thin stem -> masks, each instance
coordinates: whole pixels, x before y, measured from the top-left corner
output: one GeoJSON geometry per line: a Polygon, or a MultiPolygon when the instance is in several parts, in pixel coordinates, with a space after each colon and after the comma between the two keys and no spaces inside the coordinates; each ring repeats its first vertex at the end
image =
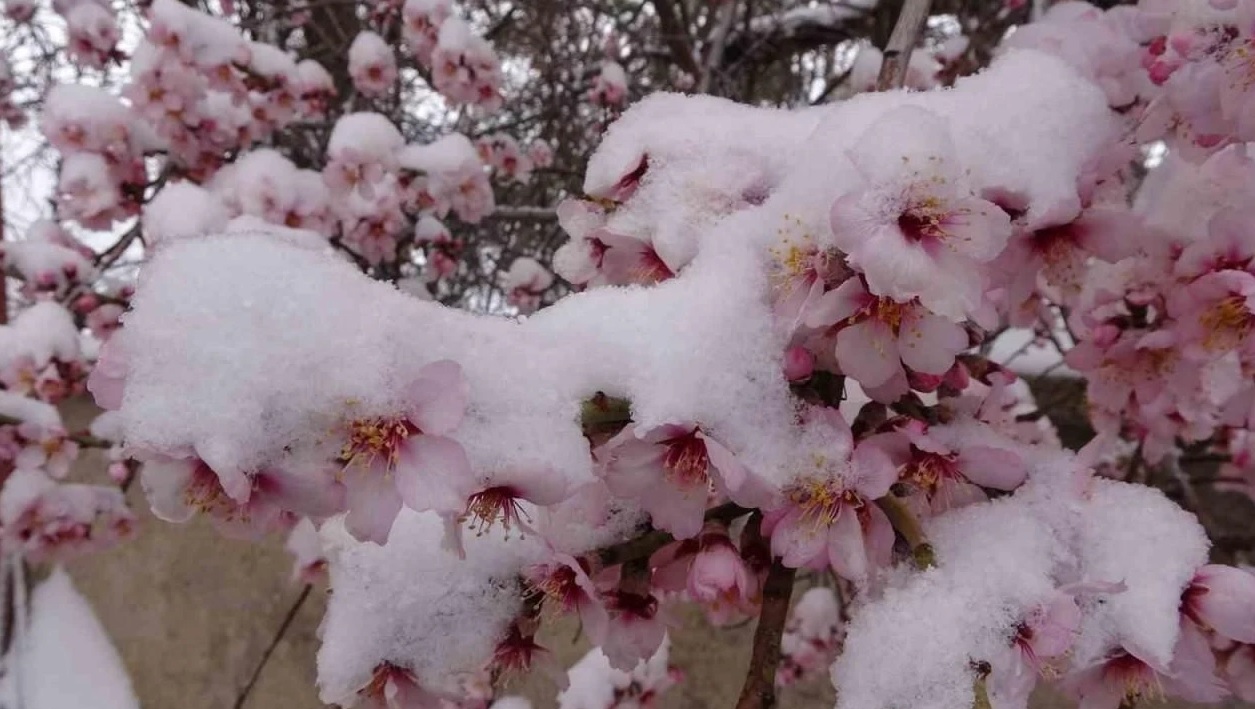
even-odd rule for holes
{"type": "Polygon", "coordinates": [[[282,622],[255,668],[248,682],[238,695],[233,709],[241,709],[245,704],[252,690],[256,684],[275,649],[290,627],[300,609],[312,592],[312,584],[306,584],[293,604],[289,609],[282,622]]]}
{"type": "Polygon", "coordinates": [[[877,83],[877,90],[883,91],[903,88],[911,55],[921,35],[930,11],[931,0],[904,0],[902,10],[884,51],[884,59],[877,83]]]}

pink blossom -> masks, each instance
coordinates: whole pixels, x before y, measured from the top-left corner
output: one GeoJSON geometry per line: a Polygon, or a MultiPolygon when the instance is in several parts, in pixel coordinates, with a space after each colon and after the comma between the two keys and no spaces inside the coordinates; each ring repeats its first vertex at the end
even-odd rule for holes
{"type": "Polygon", "coordinates": [[[121,305],[116,303],[106,303],[91,311],[85,319],[87,326],[95,337],[102,341],[108,340],[113,333],[121,326],[120,319],[126,309],[121,305]]]}
{"type": "Polygon", "coordinates": [[[348,55],[350,75],[357,90],[365,96],[375,98],[386,95],[396,82],[398,73],[395,59],[390,48],[379,35],[373,32],[363,31],[357,35],[349,49],[348,55]]]}
{"type": "Polygon", "coordinates": [[[369,682],[357,691],[357,701],[348,705],[357,709],[443,709],[443,697],[422,688],[411,671],[385,661],[376,667],[369,682]]]}
{"type": "Polygon", "coordinates": [[[1242,701],[1249,702],[1255,701],[1255,645],[1239,645],[1228,657],[1224,666],[1224,673],[1235,696],[1242,701]]]}
{"type": "Polygon", "coordinates": [[[702,533],[694,538],[671,543],[653,554],[650,560],[652,570],[651,585],[656,592],[685,592],[688,599],[699,604],[705,609],[708,621],[717,626],[725,625],[756,613],[759,593],[759,580],[743,559],[741,554],[728,536],[726,528],[716,523],[708,523],[702,533]]]}
{"type": "Polygon", "coordinates": [[[758,585],[737,550],[727,538],[712,537],[706,541],[694,557],[688,573],[687,590],[690,598],[708,608],[708,616],[717,624],[725,623],[737,615],[748,615],[754,611],[758,585]]]}
{"type": "Polygon", "coordinates": [[[1180,289],[1172,292],[1168,302],[1169,313],[1177,322],[1177,336],[1185,346],[1187,357],[1204,358],[1236,348],[1250,346],[1249,336],[1255,331],[1255,275],[1243,271],[1225,270],[1209,273],[1199,278],[1180,289]]]}
{"type": "Polygon", "coordinates": [[[452,13],[451,0],[406,0],[402,10],[402,33],[407,45],[424,66],[430,66],[432,53],[437,44],[440,26],[452,13]]]}
{"type": "Polygon", "coordinates": [[[850,273],[837,254],[820,248],[809,238],[799,240],[787,238],[783,247],[772,248],[773,263],[772,284],[773,312],[790,334],[810,316],[812,309],[819,304],[826,289],[847,279],[850,273]]]}
{"type": "Polygon", "coordinates": [[[1222,636],[1241,643],[1255,644],[1255,574],[1229,566],[1210,564],[1200,568],[1182,598],[1182,613],[1203,628],[1212,630],[1222,636]]]}
{"type": "Polygon", "coordinates": [[[605,461],[601,475],[614,495],[638,501],[651,516],[655,525],[670,532],[678,539],[693,537],[701,531],[705,512],[712,486],[748,503],[757,493],[752,475],[728,449],[693,424],[669,424],[643,432],[630,425],[604,445],[596,458],[605,461]]]}
{"type": "Polygon", "coordinates": [[[784,356],[783,371],[786,378],[791,382],[797,382],[804,381],[812,376],[815,366],[815,356],[808,349],[798,346],[794,346],[785,351],[784,356]]]}
{"type": "Polygon", "coordinates": [[[292,528],[285,546],[294,557],[293,578],[300,583],[310,584],[326,580],[328,562],[317,530],[312,522],[307,518],[303,518],[292,528]]]}
{"type": "Polygon", "coordinates": [[[901,156],[895,161],[883,154],[889,147],[870,145],[881,137],[866,135],[850,158],[872,182],[837,199],[831,209],[831,224],[836,245],[848,254],[849,264],[864,273],[870,293],[904,303],[917,299],[924,307],[951,320],[960,321],[981,307],[985,277],[982,267],[1000,253],[1011,233],[1009,216],[993,203],[974,196],[963,186],[959,164],[939,117],[917,108],[901,108],[886,118],[873,131],[894,128],[930,136],[929,153],[901,156]]]}
{"type": "Polygon", "coordinates": [[[627,99],[627,76],[622,66],[615,61],[608,59],[603,62],[600,71],[588,93],[589,100],[593,105],[601,107],[620,107],[627,99]]]}
{"type": "Polygon", "coordinates": [[[991,266],[993,270],[1001,272],[1009,279],[1007,299],[1009,306],[1015,307],[1032,297],[1040,277],[1068,304],[1080,295],[1088,269],[1088,261],[1091,256],[1113,263],[1132,254],[1142,227],[1137,218],[1126,209],[1103,206],[1095,206],[1088,209],[1073,221],[1029,231],[1023,230],[1016,233],[1004,251],[991,266]]]}
{"type": "Polygon", "coordinates": [[[92,394],[97,404],[106,410],[116,410],[121,408],[125,389],[125,380],[128,369],[127,358],[122,338],[112,338],[101,349],[97,360],[87,381],[87,388],[92,394]]]}
{"type": "Polygon", "coordinates": [[[666,636],[666,626],[660,613],[658,598],[621,589],[605,594],[606,609],[610,612],[608,629],[599,646],[614,668],[629,672],[639,662],[652,656],[662,644],[666,636]]]}
{"type": "Polygon", "coordinates": [[[472,484],[469,462],[460,444],[448,436],[460,423],[467,405],[468,387],[459,365],[448,359],[425,365],[405,391],[406,410],[400,415],[362,418],[349,423],[347,440],[340,455],[345,467],[340,477],[347,491],[348,511],[346,527],[357,539],[384,544],[402,503],[416,511],[433,510],[457,514],[463,510],[472,484]]]}
{"type": "Polygon", "coordinates": [[[839,651],[843,633],[840,605],[832,589],[824,587],[814,587],[804,592],[790,614],[781,641],[782,659],[776,674],[776,683],[782,687],[794,684],[814,672],[826,669],[839,651]]]}
{"type": "Polygon", "coordinates": [[[102,549],[130,536],[136,522],[121,492],[115,488],[73,484],[58,484],[36,470],[19,470],[9,476],[0,495],[0,525],[5,545],[18,550],[32,562],[61,561],[83,553],[102,549]]]}
{"type": "Polygon", "coordinates": [[[1214,214],[1208,223],[1208,235],[1186,246],[1175,265],[1175,275],[1182,278],[1193,279],[1210,272],[1227,270],[1248,271],[1255,269],[1255,231],[1250,228],[1249,220],[1243,211],[1229,207],[1214,214]]]}
{"type": "Polygon", "coordinates": [[[28,421],[16,425],[17,438],[23,443],[23,447],[13,460],[18,469],[40,469],[51,477],[57,479],[65,478],[79,453],[79,445],[67,436],[66,432],[59,426],[42,425],[28,421]]]}
{"type": "Polygon", "coordinates": [[[1214,655],[1204,635],[1188,620],[1182,619],[1179,636],[1170,666],[1165,668],[1144,660],[1128,648],[1118,648],[1105,659],[1090,667],[1079,670],[1065,678],[1063,687],[1079,700],[1081,709],[1117,709],[1123,701],[1162,698],[1165,694],[1193,702],[1212,703],[1224,698],[1227,692],[1216,673],[1217,669],[1214,655]]]}
{"type": "Polygon", "coordinates": [[[899,477],[923,496],[934,513],[987,499],[981,487],[1003,490],[1013,490],[1024,482],[1027,472],[1025,460],[1013,444],[984,425],[974,421],[930,427],[916,420],[911,420],[893,432],[880,434],[867,441],[883,449],[899,468],[899,477]]]}
{"type": "Polygon", "coordinates": [[[206,514],[225,535],[246,538],[256,538],[271,532],[286,530],[296,521],[295,514],[323,518],[344,510],[344,488],[329,474],[298,474],[274,468],[262,470],[245,476],[245,490],[232,496],[219,475],[200,459],[159,457],[145,462],[141,470],[141,482],[154,514],[165,521],[178,523],[185,522],[198,512],[206,514]]]}
{"type": "Polygon", "coordinates": [[[998,706],[1015,706],[1026,707],[1029,695],[1036,683],[1037,677],[1048,670],[1045,663],[1052,659],[1061,657],[1069,651],[1079,631],[1081,620],[1081,611],[1072,596],[1066,593],[1056,592],[1052,597],[1036,607],[1016,627],[1009,652],[995,659],[990,684],[991,699],[995,699],[998,706]]]}
{"type": "Polygon", "coordinates": [[[866,388],[873,389],[889,384],[905,375],[904,366],[924,374],[943,375],[952,367],[955,355],[968,347],[968,337],[962,327],[927,310],[916,301],[903,303],[871,294],[860,278],[852,278],[822,296],[812,307],[805,322],[809,327],[835,329],[835,356],[843,371],[866,388]]]}
{"type": "Polygon", "coordinates": [[[554,156],[554,150],[547,141],[541,140],[534,140],[528,146],[526,152],[527,157],[530,159],[535,168],[540,169],[545,169],[553,166],[554,156]]]}
{"type": "Polygon", "coordinates": [[[864,444],[854,445],[850,429],[838,412],[827,409],[813,410],[811,425],[825,432],[826,446],[807,455],[809,466],[785,490],[786,503],[765,515],[763,522],[763,533],[771,537],[771,552],[789,567],[819,569],[829,565],[839,575],[856,582],[864,582],[872,571],[889,563],[894,536],[889,520],[874,502],[887,494],[897,475],[888,457],[877,447],[864,444]]]}
{"type": "Polygon", "coordinates": [[[94,2],[82,2],[73,7],[65,16],[69,38],[69,51],[72,58],[77,62],[89,67],[99,69],[104,67],[115,55],[115,49],[120,36],[116,21],[111,10],[94,2]]]}
{"type": "Polygon", "coordinates": [[[559,611],[565,613],[574,612],[578,614],[583,633],[595,644],[602,642],[608,630],[609,617],[607,610],[589,576],[589,570],[583,561],[564,554],[555,554],[551,561],[530,567],[522,572],[531,587],[543,594],[545,600],[557,605],[559,611]]]}
{"type": "Polygon", "coordinates": [[[482,536],[499,523],[507,539],[512,533],[537,535],[529,509],[533,506],[543,508],[555,505],[567,499],[572,494],[566,480],[557,471],[546,469],[531,470],[509,469],[484,476],[465,500],[465,509],[456,515],[446,512],[446,547],[464,557],[463,526],[469,526],[478,536],[482,536]]]}

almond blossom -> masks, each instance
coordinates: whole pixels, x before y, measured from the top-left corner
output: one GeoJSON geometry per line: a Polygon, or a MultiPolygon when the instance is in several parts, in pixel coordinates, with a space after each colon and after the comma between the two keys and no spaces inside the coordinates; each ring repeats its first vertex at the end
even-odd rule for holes
{"type": "Polygon", "coordinates": [[[885,148],[861,148],[849,156],[870,184],[840,197],[832,205],[831,224],[836,245],[848,254],[849,263],[864,274],[870,293],[905,303],[917,298],[924,307],[956,322],[981,308],[983,281],[981,265],[995,258],[1012,234],[1008,215],[992,203],[973,195],[963,184],[956,157],[940,117],[921,109],[897,109],[859,143],[870,147],[882,140],[874,132],[895,129],[915,131],[927,136],[917,153],[902,155],[897,163],[882,159],[885,148]]]}
{"type": "Polygon", "coordinates": [[[890,390],[905,383],[906,368],[923,374],[943,375],[950,369],[957,354],[968,347],[968,337],[962,327],[928,310],[917,302],[900,303],[890,298],[873,296],[861,278],[851,278],[813,303],[806,317],[806,326],[835,331],[835,355],[843,371],[874,392],[882,387],[890,390]]]}
{"type": "Polygon", "coordinates": [[[855,445],[849,428],[837,411],[823,410],[814,413],[815,425],[823,429],[830,441],[828,445],[809,454],[808,467],[803,469],[785,491],[786,503],[764,516],[764,533],[770,536],[772,551],[787,566],[798,568],[832,568],[835,574],[862,583],[876,568],[889,564],[894,535],[888,519],[874,501],[885,496],[896,479],[896,472],[888,457],[877,447],[864,444],[855,445]]]}
{"type": "Polygon", "coordinates": [[[467,405],[468,386],[457,363],[442,359],[424,366],[404,392],[407,407],[400,415],[358,418],[347,423],[348,437],[340,454],[345,466],[339,477],[345,488],[348,511],[346,526],[355,537],[384,544],[402,503],[414,510],[461,511],[471,490],[470,464],[461,446],[447,435],[458,427],[467,405]]]}
{"type": "Polygon", "coordinates": [[[696,536],[701,531],[705,509],[712,490],[736,500],[752,501],[760,492],[751,472],[738,461],[734,454],[694,424],[669,424],[642,431],[630,426],[602,447],[598,458],[604,461],[602,476],[608,486],[616,495],[639,500],[643,508],[650,513],[656,526],[665,529],[680,539],[696,536]]]}

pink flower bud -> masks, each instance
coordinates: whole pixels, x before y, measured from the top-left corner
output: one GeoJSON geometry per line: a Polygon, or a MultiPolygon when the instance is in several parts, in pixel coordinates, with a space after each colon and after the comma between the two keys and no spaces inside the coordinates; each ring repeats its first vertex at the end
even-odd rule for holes
{"type": "Polygon", "coordinates": [[[803,347],[795,346],[785,351],[783,368],[786,378],[791,382],[798,382],[808,379],[813,373],[815,362],[815,356],[808,350],[803,347]]]}
{"type": "Polygon", "coordinates": [[[1237,568],[1223,565],[1209,564],[1198,569],[1192,582],[1183,595],[1182,612],[1198,624],[1213,630],[1220,635],[1244,643],[1255,643],[1255,575],[1237,568]]]}
{"type": "Polygon", "coordinates": [[[89,293],[80,296],[73,302],[73,307],[76,312],[84,315],[98,307],[100,303],[98,297],[94,294],[89,293]]]}
{"type": "Polygon", "coordinates": [[[687,589],[693,600],[703,603],[728,603],[735,604],[749,600],[752,586],[751,577],[739,554],[729,541],[723,540],[706,545],[694,558],[689,571],[687,589]]]}
{"type": "Polygon", "coordinates": [[[111,480],[120,485],[124,483],[128,478],[130,474],[129,468],[124,461],[116,461],[109,464],[107,471],[111,480]]]}

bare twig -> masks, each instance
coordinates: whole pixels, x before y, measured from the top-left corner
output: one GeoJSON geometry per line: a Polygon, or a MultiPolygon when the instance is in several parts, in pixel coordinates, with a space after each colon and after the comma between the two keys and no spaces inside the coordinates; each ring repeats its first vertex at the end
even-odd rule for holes
{"type": "MultiPolygon", "coordinates": [[[[755,632],[748,674],[735,709],[772,709],[776,706],[775,677],[781,657],[781,640],[788,613],[796,571],[774,560],[764,583],[761,610],[755,632]]],[[[751,523],[756,530],[758,520],[752,519],[751,523]]]]}
{"type": "Polygon", "coordinates": [[[904,0],[902,10],[884,52],[884,60],[877,82],[877,90],[883,91],[903,88],[911,55],[921,35],[930,10],[931,0],[904,0]]]}
{"type": "Polygon", "coordinates": [[[709,93],[715,74],[722,62],[722,58],[734,23],[739,3],[734,1],[724,3],[719,9],[719,18],[710,38],[705,64],[697,88],[697,93],[702,94],[709,93]]]}
{"type": "MultiPolygon", "coordinates": [[[[627,563],[649,557],[656,551],[672,541],[673,537],[669,533],[659,530],[651,530],[629,540],[597,550],[586,555],[604,567],[627,563]]],[[[705,518],[708,521],[718,521],[726,524],[750,511],[731,503],[727,503],[707,511],[705,518]]]]}
{"type": "Polygon", "coordinates": [[[670,51],[673,61],[695,78],[701,77],[702,71],[691,49],[688,25],[683,24],[677,12],[674,0],[654,0],[653,5],[657,14],[662,36],[670,51]]]}
{"type": "Polygon", "coordinates": [[[249,680],[238,696],[233,709],[241,709],[244,705],[278,644],[286,634],[300,609],[312,592],[312,584],[306,584],[293,604],[289,609],[282,622],[256,666],[249,680]]]}
{"type": "Polygon", "coordinates": [[[924,568],[935,566],[935,556],[933,548],[927,539],[920,524],[902,499],[891,494],[877,500],[877,504],[885,513],[894,528],[903,538],[907,543],[911,551],[913,559],[917,567],[924,568]]]}

